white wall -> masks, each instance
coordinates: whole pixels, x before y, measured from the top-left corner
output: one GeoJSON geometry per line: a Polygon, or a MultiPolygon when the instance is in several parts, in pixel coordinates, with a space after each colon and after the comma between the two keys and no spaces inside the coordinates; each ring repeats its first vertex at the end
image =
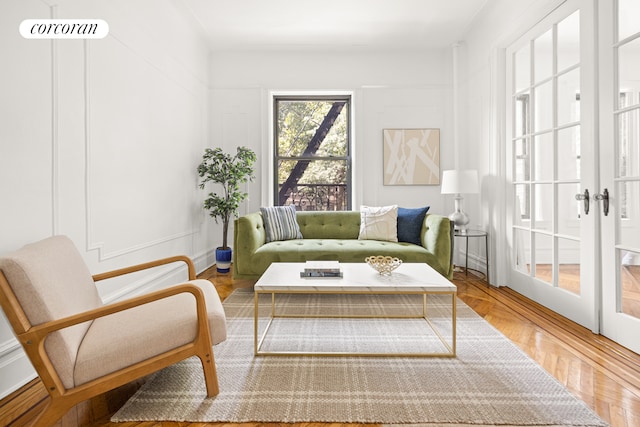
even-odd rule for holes
{"type": "Polygon", "coordinates": [[[354,165],[355,197],[354,209],[359,209],[359,204],[382,205],[395,203],[404,207],[431,206],[431,213],[448,213],[453,211],[453,201],[442,197],[439,186],[384,186],[382,168],[383,161],[382,128],[441,128],[441,169],[453,168],[453,150],[451,56],[450,49],[425,52],[323,52],[311,53],[290,51],[264,52],[214,52],[211,57],[212,111],[212,143],[232,150],[235,145],[245,145],[257,151],[259,167],[257,173],[260,179],[249,186],[250,200],[241,210],[241,214],[258,210],[260,206],[271,204],[269,182],[271,133],[268,115],[272,91],[336,91],[353,93],[354,98],[355,161],[354,165]]]}
{"type": "MultiPolygon", "coordinates": [[[[0,214],[0,254],[16,249],[26,243],[57,234],[66,234],[73,238],[93,274],[181,252],[195,258],[199,270],[211,265],[215,227],[200,207],[205,194],[198,188],[195,170],[204,147],[208,145],[209,73],[208,49],[179,2],[168,0],[109,0],[3,0],[0,6],[0,49],[3,65],[0,70],[0,196],[3,204],[0,214]],[[110,34],[103,40],[25,40],[18,33],[19,23],[26,18],[99,18],[109,22],[110,34]]],[[[3,315],[0,319],[0,399],[35,376],[3,315]]],[[[100,285],[100,293],[108,301],[186,278],[183,268],[172,267],[162,271],[163,281],[147,274],[134,276],[131,283],[122,281],[100,285]]]]}

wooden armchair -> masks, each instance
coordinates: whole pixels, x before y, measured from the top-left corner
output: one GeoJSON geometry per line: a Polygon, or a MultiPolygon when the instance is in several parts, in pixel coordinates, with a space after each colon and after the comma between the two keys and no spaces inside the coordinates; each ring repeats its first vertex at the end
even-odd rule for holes
{"type": "Polygon", "coordinates": [[[26,246],[0,259],[0,303],[17,337],[50,395],[50,399],[42,414],[34,421],[34,426],[52,425],[77,403],[147,375],[191,356],[198,356],[202,363],[208,397],[216,396],[219,391],[212,345],[226,340],[226,319],[220,299],[213,285],[208,280],[195,280],[195,269],[191,260],[183,256],[168,258],[92,276],[71,240],[63,236],[55,236],[26,246]],[[179,285],[108,305],[103,304],[94,283],[98,281],[173,262],[186,262],[190,281],[179,285]]]}

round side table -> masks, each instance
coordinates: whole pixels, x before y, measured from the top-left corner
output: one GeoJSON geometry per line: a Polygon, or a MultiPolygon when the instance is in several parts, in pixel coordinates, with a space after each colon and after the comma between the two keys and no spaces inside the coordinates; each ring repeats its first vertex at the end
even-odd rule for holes
{"type": "MultiPolygon", "coordinates": [[[[486,280],[489,284],[489,258],[488,237],[488,233],[484,231],[480,230],[454,230],[454,237],[459,238],[465,238],[465,275],[468,275],[469,268],[468,267],[468,254],[469,238],[484,238],[485,248],[486,253],[485,260],[485,266],[486,270],[485,277],[486,280]]],[[[470,269],[476,271],[476,270],[470,269]]]]}

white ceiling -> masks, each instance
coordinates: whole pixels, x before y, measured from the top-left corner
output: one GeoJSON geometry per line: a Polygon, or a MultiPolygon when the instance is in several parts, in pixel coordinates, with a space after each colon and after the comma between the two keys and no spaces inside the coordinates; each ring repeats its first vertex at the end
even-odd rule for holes
{"type": "Polygon", "coordinates": [[[213,50],[335,50],[426,49],[440,48],[451,45],[462,37],[470,24],[488,0],[182,0],[193,16],[200,24],[213,50]]]}

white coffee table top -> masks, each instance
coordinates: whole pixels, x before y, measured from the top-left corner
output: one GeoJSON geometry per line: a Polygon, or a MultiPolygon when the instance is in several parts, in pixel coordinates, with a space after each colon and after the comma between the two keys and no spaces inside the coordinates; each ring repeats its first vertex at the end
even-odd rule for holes
{"type": "Polygon", "coordinates": [[[456,286],[425,263],[403,263],[388,276],[383,276],[365,263],[339,263],[344,277],[332,278],[322,278],[300,277],[300,273],[305,269],[305,263],[272,263],[254,286],[254,290],[261,292],[283,291],[288,292],[308,292],[312,293],[325,291],[330,292],[397,292],[401,293],[410,292],[456,292],[456,286]]]}

